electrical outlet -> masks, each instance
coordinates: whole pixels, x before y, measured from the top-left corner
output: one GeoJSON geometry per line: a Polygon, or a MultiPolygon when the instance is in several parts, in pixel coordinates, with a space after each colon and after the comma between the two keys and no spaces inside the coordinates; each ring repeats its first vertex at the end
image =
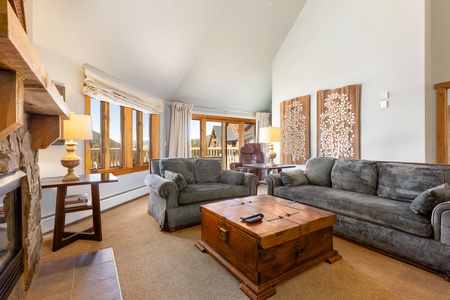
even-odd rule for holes
{"type": "Polygon", "coordinates": [[[384,101],[379,101],[379,108],[382,109],[387,108],[388,106],[388,101],[386,100],[382,100],[384,101]]]}

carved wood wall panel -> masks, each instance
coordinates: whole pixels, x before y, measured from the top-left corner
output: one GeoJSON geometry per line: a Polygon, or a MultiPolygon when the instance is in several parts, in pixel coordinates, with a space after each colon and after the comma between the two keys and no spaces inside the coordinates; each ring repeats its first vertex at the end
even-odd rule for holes
{"type": "Polygon", "coordinates": [[[305,164],[310,157],[310,96],[308,95],[281,102],[280,107],[281,127],[281,150],[280,159],[282,164],[305,164]]]}
{"type": "Polygon", "coordinates": [[[360,104],[361,84],[355,84],[332,90],[322,90],[317,92],[317,146],[318,156],[323,156],[339,158],[360,158],[360,104]]]}

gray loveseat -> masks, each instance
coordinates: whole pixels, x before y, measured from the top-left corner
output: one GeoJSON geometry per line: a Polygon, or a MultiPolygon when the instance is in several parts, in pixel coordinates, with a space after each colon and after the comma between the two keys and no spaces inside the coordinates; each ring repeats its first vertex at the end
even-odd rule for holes
{"type": "Polygon", "coordinates": [[[258,178],[255,174],[245,173],[229,170],[222,170],[221,160],[204,158],[191,159],[187,158],[164,158],[159,160],[151,160],[150,165],[150,174],[146,176],[145,183],[149,188],[149,196],[148,211],[157,221],[162,230],[171,232],[178,229],[200,223],[200,205],[225,199],[256,195],[257,191],[258,178]]]}
{"type": "Polygon", "coordinates": [[[450,186],[450,166],[406,163],[395,163],[321,157],[309,159],[304,172],[297,170],[269,175],[266,179],[269,194],[292,200],[336,213],[337,222],[333,229],[336,234],[377,251],[441,275],[448,281],[450,277],[450,186]]]}

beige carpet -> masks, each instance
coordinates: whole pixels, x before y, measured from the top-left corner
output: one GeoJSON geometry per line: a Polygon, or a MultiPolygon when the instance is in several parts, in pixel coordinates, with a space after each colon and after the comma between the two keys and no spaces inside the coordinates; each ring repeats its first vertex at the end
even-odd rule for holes
{"type": "MultiPolygon", "coordinates": [[[[51,252],[52,234],[44,235],[43,263],[108,247],[113,247],[123,298],[127,300],[158,299],[206,299],[248,299],[239,288],[239,282],[208,254],[200,252],[194,245],[200,237],[200,225],[171,233],[160,232],[154,219],[147,214],[147,196],[102,213],[103,241],[78,241],[55,252],[51,252]]],[[[269,299],[421,299],[450,299],[450,283],[438,276],[374,252],[338,238],[334,238],[334,247],[344,258],[332,265],[323,262],[288,280],[277,287],[277,294],[269,299]]],[[[93,222],[89,219],[68,227],[72,229],[84,229],[93,222]]]]}

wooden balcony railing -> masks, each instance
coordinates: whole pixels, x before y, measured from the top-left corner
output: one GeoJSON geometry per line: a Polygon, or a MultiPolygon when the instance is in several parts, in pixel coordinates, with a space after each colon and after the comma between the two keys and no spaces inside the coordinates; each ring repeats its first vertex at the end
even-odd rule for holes
{"type": "MultiPolygon", "coordinates": [[[[237,147],[227,147],[226,154],[227,160],[227,164],[226,168],[229,168],[229,164],[232,162],[238,162],[239,160],[239,148],[237,147]]],[[[221,147],[208,147],[206,157],[213,158],[213,157],[220,158],[221,158],[223,152],[221,147]]],[[[200,147],[192,147],[191,151],[192,155],[193,158],[200,157],[201,157],[200,147]]]]}
{"type": "MultiPolygon", "coordinates": [[[[116,168],[122,166],[121,159],[121,148],[110,148],[110,159],[109,163],[111,168],[116,168]]],[[[100,164],[100,148],[91,148],[90,153],[90,163],[91,169],[102,168],[100,164]]],[[[227,169],[231,162],[239,162],[239,151],[238,147],[228,147],[226,152],[227,158],[227,169]]],[[[223,153],[222,148],[218,147],[211,147],[208,148],[206,157],[213,158],[221,158],[223,153]]],[[[192,147],[192,153],[191,157],[195,158],[200,157],[201,153],[199,147],[192,147]]],[[[144,155],[144,163],[148,163],[148,156],[144,155]]],[[[135,147],[133,150],[133,156],[136,157],[137,153],[135,147]]],[[[149,149],[144,147],[144,152],[148,153],[149,149]]]]}

